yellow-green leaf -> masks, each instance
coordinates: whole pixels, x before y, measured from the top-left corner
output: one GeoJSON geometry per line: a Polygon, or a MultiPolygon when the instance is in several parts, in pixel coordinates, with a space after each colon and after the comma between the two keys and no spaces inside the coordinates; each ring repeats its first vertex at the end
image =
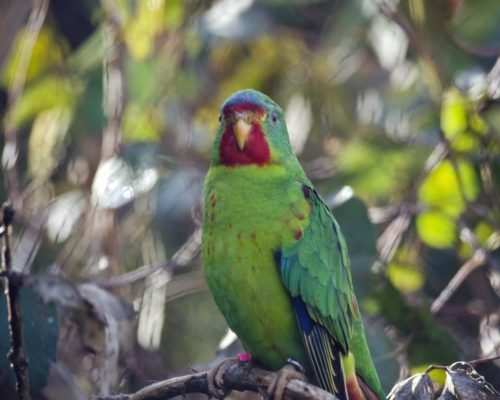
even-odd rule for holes
{"type": "Polygon", "coordinates": [[[485,247],[490,237],[494,232],[494,231],[491,226],[487,223],[481,220],[474,230],[477,240],[485,247]]]}
{"type": "Polygon", "coordinates": [[[440,369],[435,369],[431,371],[428,374],[435,385],[437,385],[441,388],[444,387],[446,379],[446,370],[440,369]]]}
{"type": "Polygon", "coordinates": [[[488,129],[488,126],[484,119],[479,115],[479,114],[475,113],[470,116],[469,121],[470,126],[474,133],[483,134],[487,133],[488,129]]]}
{"type": "Polygon", "coordinates": [[[387,274],[389,279],[393,284],[400,292],[405,293],[409,293],[414,292],[422,287],[425,280],[424,274],[421,271],[414,267],[406,265],[402,265],[397,263],[390,263],[387,269],[387,274]]]}
{"type": "Polygon", "coordinates": [[[432,247],[443,249],[453,247],[457,239],[457,233],[454,219],[444,213],[437,211],[425,211],[418,215],[416,219],[416,225],[418,234],[423,242],[432,247]]]}
{"type": "Polygon", "coordinates": [[[78,80],[55,75],[46,77],[33,83],[27,87],[17,102],[12,108],[7,116],[7,123],[16,126],[20,126],[30,121],[34,118],[41,112],[45,110],[56,108],[74,109],[79,95],[82,89],[82,84],[78,80]]]}
{"type": "Polygon", "coordinates": [[[183,0],[170,0],[165,8],[164,23],[167,28],[171,28],[179,26],[183,19],[184,13],[184,4],[183,0]]]}
{"type": "Polygon", "coordinates": [[[139,60],[143,60],[151,54],[154,46],[154,40],[163,28],[165,8],[165,0],[157,0],[153,1],[138,1],[136,15],[125,28],[125,41],[133,57],[139,60]]]}
{"type": "Polygon", "coordinates": [[[429,366],[430,365],[424,364],[418,364],[420,365],[415,365],[410,368],[410,374],[412,375],[424,373],[429,366]]]}
{"type": "Polygon", "coordinates": [[[142,106],[136,103],[129,103],[126,108],[123,119],[123,139],[127,142],[148,142],[150,141],[157,142],[165,125],[165,121],[161,112],[150,106],[142,106]]]}
{"type": "Polygon", "coordinates": [[[487,132],[487,125],[484,120],[474,109],[468,98],[456,89],[454,88],[449,90],[444,94],[441,109],[441,128],[445,136],[450,142],[453,149],[459,151],[466,152],[477,148],[479,144],[479,136],[487,132]]]}
{"type": "Polygon", "coordinates": [[[465,161],[457,161],[457,171],[450,160],[444,160],[428,175],[420,187],[418,193],[420,201],[426,205],[442,211],[450,216],[456,217],[462,213],[466,207],[466,200],[471,201],[475,200],[479,192],[479,185],[476,172],[471,164],[465,161]]]}
{"type": "MultiPolygon", "coordinates": [[[[69,47],[62,37],[56,36],[55,32],[48,26],[44,26],[40,31],[36,39],[26,73],[25,82],[29,82],[51,67],[59,66],[63,64],[65,55],[69,47]]],[[[4,75],[4,81],[10,86],[15,76],[19,71],[19,66],[20,58],[24,48],[26,40],[31,40],[30,36],[32,33],[24,29],[19,32],[16,38],[9,55],[4,75]]]]}
{"type": "Polygon", "coordinates": [[[40,183],[48,180],[54,169],[57,166],[64,139],[71,121],[71,113],[69,109],[65,108],[56,108],[48,110],[42,111],[37,117],[33,124],[29,140],[29,171],[34,180],[40,183]]]}
{"type": "Polygon", "coordinates": [[[361,306],[364,312],[364,314],[369,315],[375,315],[379,314],[381,310],[380,308],[380,304],[374,299],[370,297],[364,297],[361,301],[361,306]]]}
{"type": "Polygon", "coordinates": [[[467,99],[456,89],[450,89],[444,94],[443,99],[441,113],[441,129],[447,138],[452,139],[461,133],[467,130],[468,124],[468,118],[467,116],[468,112],[467,99]]]}

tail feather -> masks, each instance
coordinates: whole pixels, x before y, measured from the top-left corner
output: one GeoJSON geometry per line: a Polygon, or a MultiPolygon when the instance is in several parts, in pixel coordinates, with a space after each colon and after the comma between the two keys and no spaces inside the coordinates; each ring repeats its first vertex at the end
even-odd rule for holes
{"type": "Polygon", "coordinates": [[[358,383],[364,395],[366,400],[380,400],[378,395],[375,394],[359,375],[357,375],[357,377],[358,383]]]}
{"type": "Polygon", "coordinates": [[[381,397],[374,392],[374,391],[356,371],[355,361],[352,353],[351,352],[343,358],[343,362],[344,372],[346,377],[348,397],[349,400],[385,400],[385,396],[381,397]]]}
{"type": "Polygon", "coordinates": [[[310,359],[318,385],[325,390],[335,395],[341,400],[349,400],[342,361],[343,356],[340,349],[340,345],[335,342],[324,326],[320,325],[312,319],[304,303],[298,296],[292,299],[305,347],[310,359]]]}

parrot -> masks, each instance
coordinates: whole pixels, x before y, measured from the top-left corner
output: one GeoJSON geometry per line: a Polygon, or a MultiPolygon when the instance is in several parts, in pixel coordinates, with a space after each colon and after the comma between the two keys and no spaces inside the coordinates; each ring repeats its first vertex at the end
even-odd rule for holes
{"type": "Polygon", "coordinates": [[[230,329],[237,335],[251,360],[272,370],[279,370],[288,364],[303,368],[308,379],[342,400],[363,400],[386,399],[369,351],[358,305],[353,289],[347,245],[339,226],[329,208],[312,184],[292,150],[283,111],[270,97],[254,89],[245,89],[232,94],[222,105],[219,117],[219,125],[212,147],[210,166],[204,184],[204,216],[202,226],[202,257],[206,282],[217,306],[225,318],[230,329]]]}

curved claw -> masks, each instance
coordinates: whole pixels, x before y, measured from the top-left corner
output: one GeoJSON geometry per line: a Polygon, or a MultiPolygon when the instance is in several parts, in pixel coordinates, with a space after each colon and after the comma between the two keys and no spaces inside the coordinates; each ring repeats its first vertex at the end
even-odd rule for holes
{"type": "Polygon", "coordinates": [[[232,358],[226,359],[216,365],[207,373],[208,389],[210,397],[221,399],[225,398],[230,391],[224,388],[224,375],[230,367],[236,364],[247,363],[251,362],[251,355],[248,353],[243,353],[239,354],[237,358],[232,358]]]}
{"type": "Polygon", "coordinates": [[[282,400],[284,392],[289,381],[295,379],[306,381],[305,370],[301,364],[294,360],[288,358],[287,364],[278,371],[276,376],[268,388],[267,392],[269,397],[275,400],[282,400]]]}

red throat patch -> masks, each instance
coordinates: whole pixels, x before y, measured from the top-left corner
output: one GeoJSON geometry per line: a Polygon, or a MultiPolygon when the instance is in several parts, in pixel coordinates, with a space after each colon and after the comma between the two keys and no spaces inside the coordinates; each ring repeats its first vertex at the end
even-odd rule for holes
{"type": "Polygon", "coordinates": [[[219,150],[220,163],[227,166],[248,165],[254,164],[259,165],[264,165],[270,163],[270,149],[264,134],[258,124],[252,124],[252,128],[243,150],[239,149],[234,135],[232,125],[231,123],[227,123],[226,127],[221,139],[219,150]]]}

